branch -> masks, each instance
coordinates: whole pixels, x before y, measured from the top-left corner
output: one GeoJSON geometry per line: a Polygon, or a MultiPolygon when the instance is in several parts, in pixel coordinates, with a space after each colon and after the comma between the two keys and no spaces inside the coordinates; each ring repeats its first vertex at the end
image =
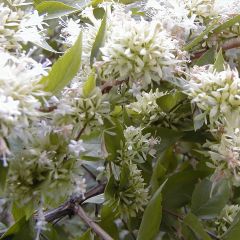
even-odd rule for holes
{"type": "MultiPolygon", "coordinates": [[[[228,40],[224,43],[221,45],[223,46],[219,47],[226,51],[227,50],[235,48],[239,48],[240,46],[240,37],[239,37],[232,39],[228,40]]],[[[192,55],[191,60],[194,60],[199,58],[208,50],[207,48],[205,49],[200,51],[193,54],[193,57],[192,55]]]]}
{"type": "Polygon", "coordinates": [[[74,213],[80,217],[96,234],[97,235],[103,240],[113,240],[113,238],[106,232],[97,224],[89,217],[87,215],[81,206],[75,206],[74,211],[74,213]]]}
{"type": "Polygon", "coordinates": [[[100,183],[95,187],[90,190],[85,194],[85,198],[84,199],[80,197],[72,199],[66,202],[57,208],[48,211],[44,214],[46,222],[52,222],[58,219],[63,217],[68,216],[74,215],[74,211],[75,207],[76,204],[80,204],[84,203],[84,201],[90,198],[100,194],[104,192],[105,186],[105,184],[100,183]]]}

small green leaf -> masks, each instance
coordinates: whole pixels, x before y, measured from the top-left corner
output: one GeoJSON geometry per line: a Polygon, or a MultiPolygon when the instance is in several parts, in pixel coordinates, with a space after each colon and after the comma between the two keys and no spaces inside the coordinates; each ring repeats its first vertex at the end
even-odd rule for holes
{"type": "Polygon", "coordinates": [[[228,20],[224,23],[219,26],[215,29],[214,28],[213,34],[217,34],[222,32],[224,30],[228,28],[229,28],[237,23],[240,23],[240,15],[237,15],[232,18],[228,20]]]}
{"type": "Polygon", "coordinates": [[[90,61],[90,65],[92,66],[94,59],[98,57],[99,53],[99,50],[103,43],[105,37],[106,27],[106,23],[107,15],[105,12],[104,18],[103,16],[102,22],[100,26],[94,42],[91,50],[90,61]]]}
{"type": "Polygon", "coordinates": [[[211,239],[204,229],[202,224],[194,214],[190,213],[184,218],[183,222],[184,222],[195,234],[198,238],[198,239],[205,240],[211,240],[211,239]]]}
{"type": "Polygon", "coordinates": [[[218,72],[220,72],[224,70],[224,61],[225,63],[224,58],[222,53],[222,49],[220,49],[216,57],[216,60],[214,64],[214,69],[218,72]]]}
{"type": "Polygon", "coordinates": [[[206,179],[205,179],[198,183],[195,188],[192,196],[191,209],[194,214],[202,218],[207,219],[213,218],[217,216],[221,211],[228,201],[230,196],[230,189],[229,184],[227,180],[223,180],[219,182],[214,185],[214,183],[206,179]]]}
{"type": "Polygon", "coordinates": [[[154,239],[159,231],[160,223],[161,225],[162,213],[162,189],[164,184],[159,187],[159,188],[155,193],[149,202],[144,212],[141,224],[139,230],[137,238],[137,240],[150,240],[154,239]]]}
{"type": "Polygon", "coordinates": [[[77,240],[94,240],[93,234],[91,233],[91,229],[88,229],[81,237],[76,239],[77,240]]]}
{"type": "Polygon", "coordinates": [[[191,49],[197,45],[212,31],[213,31],[213,30],[216,26],[216,25],[219,21],[219,19],[215,19],[211,25],[206,28],[203,32],[192,41],[184,47],[184,50],[187,51],[191,50],[191,49]]]}
{"type": "Polygon", "coordinates": [[[46,1],[39,3],[36,7],[36,9],[39,13],[41,15],[46,14],[45,20],[52,19],[57,18],[79,11],[79,9],[73,7],[68,5],[61,2],[55,1],[46,1]]]}
{"type": "Polygon", "coordinates": [[[81,33],[73,46],[61,57],[55,62],[50,71],[48,76],[44,77],[40,80],[40,84],[44,85],[44,90],[47,92],[51,92],[55,94],[62,90],[72,79],[77,73],[79,69],[81,64],[82,46],[82,33],[81,33]]]}
{"type": "Polygon", "coordinates": [[[95,89],[96,85],[96,80],[95,71],[92,71],[92,72],[86,81],[83,86],[83,93],[85,97],[88,97],[93,90],[95,89]]]}
{"type": "Polygon", "coordinates": [[[196,62],[195,65],[200,66],[206,65],[209,64],[213,64],[215,59],[214,60],[215,50],[216,49],[212,48],[210,49],[203,54],[196,62]]]}
{"type": "Polygon", "coordinates": [[[156,191],[162,183],[166,172],[166,168],[162,165],[160,159],[156,162],[156,164],[153,169],[153,172],[151,178],[151,183],[150,181],[152,191],[153,193],[156,192],[156,191]]]}
{"type": "Polygon", "coordinates": [[[3,192],[4,192],[6,183],[6,179],[8,171],[8,167],[4,167],[1,161],[0,163],[0,195],[2,191],[3,192]]]}

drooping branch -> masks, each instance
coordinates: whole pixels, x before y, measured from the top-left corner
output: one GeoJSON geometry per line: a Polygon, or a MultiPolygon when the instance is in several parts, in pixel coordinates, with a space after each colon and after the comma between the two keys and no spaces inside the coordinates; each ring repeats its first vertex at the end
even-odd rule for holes
{"type": "Polygon", "coordinates": [[[79,205],[80,206],[75,206],[74,211],[74,213],[80,217],[96,234],[97,235],[103,240],[113,240],[113,238],[106,232],[97,224],[89,217],[87,215],[81,206],[79,205]]]}
{"type": "Polygon", "coordinates": [[[85,194],[85,198],[80,197],[72,199],[71,199],[60,206],[56,208],[45,212],[44,217],[45,215],[45,220],[48,222],[53,222],[58,219],[63,217],[68,216],[74,215],[74,210],[76,205],[78,204],[80,205],[84,203],[84,201],[85,201],[90,198],[100,194],[104,192],[105,186],[105,184],[101,183],[95,187],[90,190],[85,194]]]}

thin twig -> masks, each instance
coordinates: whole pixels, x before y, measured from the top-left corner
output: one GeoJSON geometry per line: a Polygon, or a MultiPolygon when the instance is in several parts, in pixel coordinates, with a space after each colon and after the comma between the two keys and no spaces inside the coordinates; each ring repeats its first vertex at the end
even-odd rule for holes
{"type": "Polygon", "coordinates": [[[97,235],[103,240],[113,240],[113,238],[106,232],[97,224],[88,216],[87,215],[81,206],[75,206],[74,213],[80,217],[96,234],[97,235]]]}

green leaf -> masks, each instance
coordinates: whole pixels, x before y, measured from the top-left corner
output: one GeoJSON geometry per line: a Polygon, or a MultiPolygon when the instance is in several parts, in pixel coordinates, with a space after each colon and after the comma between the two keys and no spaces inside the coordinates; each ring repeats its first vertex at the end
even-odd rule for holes
{"type": "Polygon", "coordinates": [[[161,159],[159,159],[153,168],[153,172],[151,178],[151,183],[150,181],[151,186],[151,189],[153,193],[156,192],[159,187],[162,183],[166,172],[166,168],[163,166],[160,160],[161,159]]]}
{"type": "Polygon", "coordinates": [[[62,90],[73,78],[77,73],[79,69],[81,64],[82,46],[82,33],[81,33],[73,46],[61,57],[55,62],[50,71],[48,76],[44,77],[40,80],[40,85],[41,83],[44,87],[45,92],[50,92],[54,94],[55,94],[62,90]]]}
{"type": "Polygon", "coordinates": [[[18,202],[13,202],[12,209],[12,213],[15,220],[16,221],[23,217],[25,217],[27,221],[30,217],[31,217],[35,210],[34,200],[33,200],[31,201],[30,201],[24,205],[22,206],[20,206],[16,203],[18,202]]]}
{"type": "Polygon", "coordinates": [[[94,59],[98,57],[99,53],[99,50],[103,43],[105,37],[106,27],[106,23],[107,15],[105,12],[104,18],[103,16],[102,22],[100,26],[94,42],[91,50],[90,61],[90,65],[92,66],[94,59]]]}
{"type": "Polygon", "coordinates": [[[196,62],[195,65],[199,66],[203,66],[209,64],[213,64],[215,59],[214,60],[215,50],[216,49],[212,48],[210,49],[203,54],[196,62]]]}
{"type": "Polygon", "coordinates": [[[193,192],[191,205],[191,209],[194,214],[202,218],[208,219],[216,217],[227,203],[229,199],[230,195],[230,189],[229,184],[227,180],[222,180],[215,184],[207,179],[202,180],[199,184],[197,184],[193,192]]]}
{"type": "Polygon", "coordinates": [[[46,1],[39,3],[36,7],[36,9],[39,13],[41,15],[46,14],[45,20],[52,19],[57,18],[79,11],[79,9],[73,7],[68,5],[61,2],[55,1],[46,1]]]}
{"type": "Polygon", "coordinates": [[[228,20],[227,21],[216,28],[214,29],[213,34],[217,34],[222,32],[224,30],[231,27],[231,26],[235,25],[235,24],[240,22],[240,15],[237,15],[232,18],[228,20]]]}
{"type": "Polygon", "coordinates": [[[164,183],[155,193],[149,202],[144,212],[141,224],[139,230],[137,238],[137,240],[150,240],[154,239],[159,231],[160,223],[161,225],[162,213],[162,190],[164,183]]]}
{"type": "Polygon", "coordinates": [[[4,233],[0,239],[1,240],[8,240],[10,236],[13,236],[12,240],[18,240],[22,239],[26,240],[30,240],[34,239],[34,233],[32,225],[30,221],[25,219],[25,217],[23,217],[16,222],[4,233]]]}
{"type": "Polygon", "coordinates": [[[0,195],[2,191],[3,193],[5,189],[7,175],[8,171],[8,167],[4,167],[1,161],[0,164],[0,195]]]}
{"type": "Polygon", "coordinates": [[[165,185],[162,192],[163,196],[163,206],[170,209],[173,209],[181,207],[191,202],[191,198],[195,185],[199,179],[204,178],[206,174],[204,171],[185,170],[185,171],[180,172],[176,173],[168,178],[168,182],[165,185]]]}
{"type": "Polygon", "coordinates": [[[224,58],[222,53],[222,49],[220,49],[216,57],[216,60],[214,64],[214,69],[218,72],[220,72],[224,70],[224,61],[225,63],[224,58]]]}
{"type": "Polygon", "coordinates": [[[176,92],[167,94],[163,96],[158,99],[157,98],[157,103],[161,109],[165,112],[169,112],[173,110],[173,108],[183,101],[187,96],[181,92],[177,91],[176,92]]]}
{"type": "Polygon", "coordinates": [[[214,29],[216,25],[219,21],[219,19],[215,19],[211,25],[206,28],[203,32],[192,41],[183,48],[185,51],[189,51],[190,50],[197,45],[214,29]]]}
{"type": "Polygon", "coordinates": [[[83,86],[83,93],[85,97],[88,97],[93,90],[95,89],[96,85],[96,79],[95,72],[94,69],[86,81],[83,86]]]}
{"type": "Polygon", "coordinates": [[[77,240],[94,240],[93,234],[91,233],[91,229],[88,229],[81,237],[76,239],[77,240]]]}
{"type": "Polygon", "coordinates": [[[202,224],[194,214],[190,213],[184,218],[183,222],[195,233],[195,234],[199,239],[204,240],[211,240],[211,239],[204,229],[202,224]]]}

